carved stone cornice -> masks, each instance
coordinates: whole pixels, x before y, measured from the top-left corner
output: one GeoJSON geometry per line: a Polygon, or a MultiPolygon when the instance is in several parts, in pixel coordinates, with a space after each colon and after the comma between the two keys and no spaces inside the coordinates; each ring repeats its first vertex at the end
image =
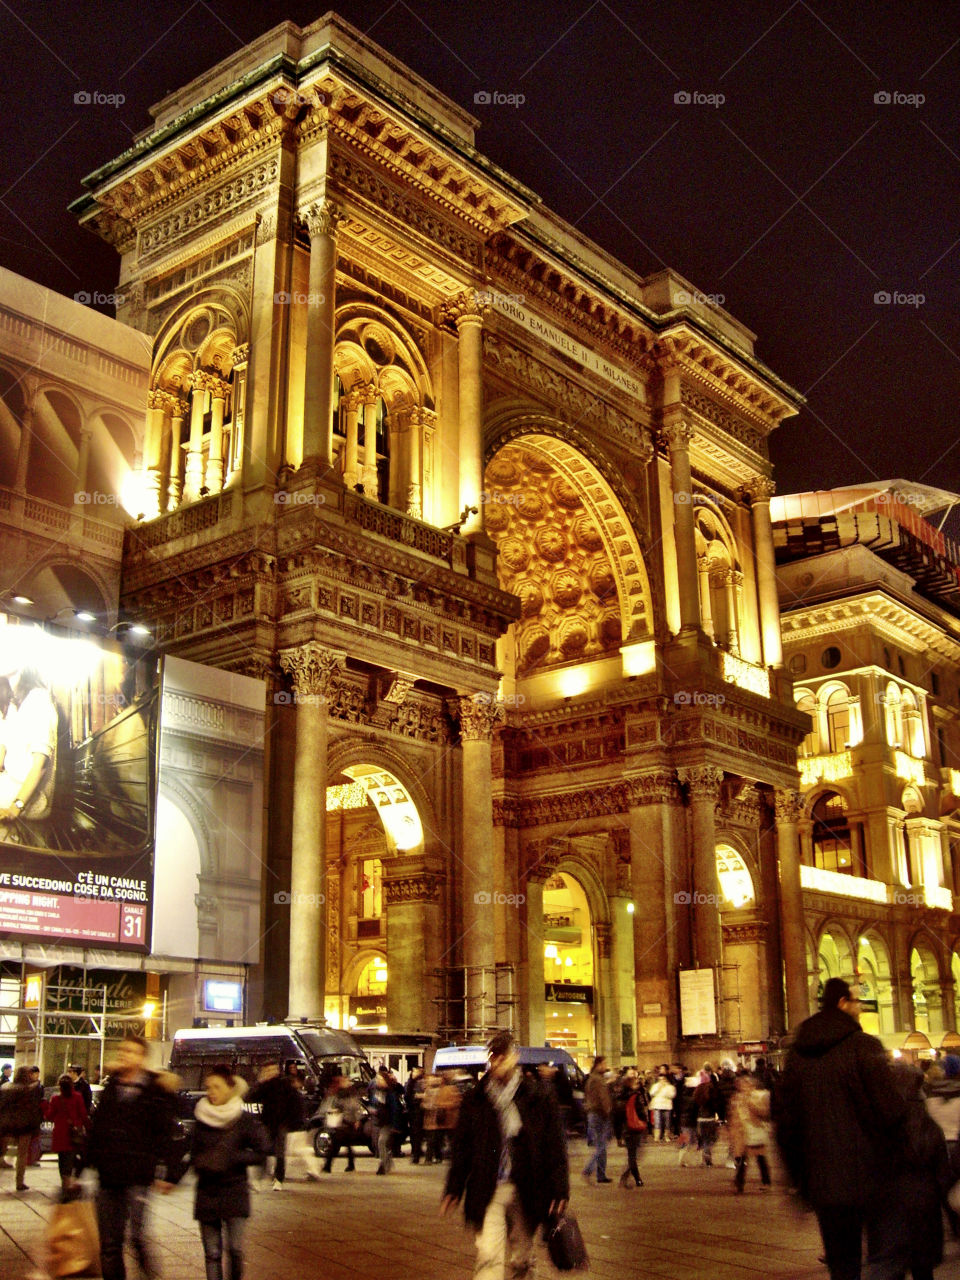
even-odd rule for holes
{"type": "Polygon", "coordinates": [[[677,770],[677,777],[682,784],[686,785],[692,802],[704,801],[716,804],[720,797],[720,787],[724,776],[721,768],[710,765],[683,767],[677,770]]]}
{"type": "Polygon", "coordinates": [[[441,859],[432,854],[400,854],[383,862],[383,883],[384,899],[386,907],[409,903],[439,903],[446,876],[441,859]]]}
{"type": "Polygon", "coordinates": [[[504,707],[491,696],[483,694],[460,695],[457,701],[461,737],[461,741],[489,741],[492,737],[494,727],[505,719],[504,707]]]}
{"type": "Polygon", "coordinates": [[[312,641],[295,648],[280,651],[277,656],[281,667],[292,679],[297,699],[316,698],[325,702],[329,701],[342,677],[345,665],[345,654],[326,648],[312,641]]]}
{"type": "Polygon", "coordinates": [[[684,381],[681,386],[681,403],[687,408],[715,426],[754,453],[763,456],[764,437],[769,428],[769,423],[764,423],[761,431],[747,424],[720,406],[712,399],[684,381]]]}
{"type": "Polygon", "coordinates": [[[237,369],[248,364],[250,353],[250,343],[243,343],[235,347],[231,355],[231,364],[233,369],[237,369]]]}
{"type": "Polygon", "coordinates": [[[776,485],[772,478],[762,475],[757,475],[742,485],[740,491],[744,499],[752,505],[769,503],[776,491],[776,485]]]}
{"type": "Polygon", "coordinates": [[[531,841],[526,844],[524,863],[524,878],[535,883],[544,883],[554,875],[561,860],[569,848],[566,840],[551,838],[531,841]]]}
{"type": "Polygon", "coordinates": [[[319,236],[336,236],[339,227],[345,219],[345,214],[341,205],[329,198],[324,198],[301,211],[300,216],[309,233],[311,240],[319,236]]]}
{"type": "Polygon", "coordinates": [[[794,824],[799,821],[803,813],[804,803],[802,794],[797,790],[782,788],[776,788],[774,793],[775,813],[776,824],[794,824]]]}

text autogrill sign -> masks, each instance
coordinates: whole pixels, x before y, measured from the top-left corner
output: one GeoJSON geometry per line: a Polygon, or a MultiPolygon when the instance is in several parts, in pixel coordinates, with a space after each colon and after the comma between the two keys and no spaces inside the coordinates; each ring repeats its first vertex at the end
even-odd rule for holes
{"type": "Polygon", "coordinates": [[[646,399],[644,387],[636,376],[618,367],[526,308],[517,300],[517,296],[490,291],[484,295],[491,309],[511,320],[527,332],[580,364],[607,382],[643,403],[646,399]]]}

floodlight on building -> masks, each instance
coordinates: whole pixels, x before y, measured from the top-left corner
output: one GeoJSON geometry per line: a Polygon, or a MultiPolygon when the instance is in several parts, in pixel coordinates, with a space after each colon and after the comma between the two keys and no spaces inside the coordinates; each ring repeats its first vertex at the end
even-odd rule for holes
{"type": "Polygon", "coordinates": [[[626,904],[626,910],[628,914],[635,914],[635,904],[631,901],[626,904]]]}
{"type": "Polygon", "coordinates": [[[558,956],[558,950],[555,944],[547,944],[544,949],[544,957],[547,959],[556,959],[558,956]]]}

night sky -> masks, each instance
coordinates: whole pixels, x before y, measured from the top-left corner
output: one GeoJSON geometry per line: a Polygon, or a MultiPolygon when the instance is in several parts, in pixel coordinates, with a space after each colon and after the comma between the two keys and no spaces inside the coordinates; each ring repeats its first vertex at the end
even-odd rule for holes
{"type": "MultiPolygon", "coordinates": [[[[939,2],[698,3],[538,0],[522,4],[343,1],[342,15],[482,120],[478,147],[640,275],[672,266],[758,334],[758,357],[807,397],[808,407],[774,433],[772,449],[779,492],[899,477],[959,491],[960,268],[960,7],[939,2]],[[525,97],[521,105],[473,105],[479,91],[525,97]]],[[[262,3],[0,0],[0,86],[4,124],[0,194],[0,264],[66,294],[114,292],[120,259],[67,213],[84,176],[125,149],[150,122],[147,107],[285,18],[306,26],[325,10],[302,0],[262,3]],[[75,104],[80,91],[125,97],[121,105],[75,104]]]]}

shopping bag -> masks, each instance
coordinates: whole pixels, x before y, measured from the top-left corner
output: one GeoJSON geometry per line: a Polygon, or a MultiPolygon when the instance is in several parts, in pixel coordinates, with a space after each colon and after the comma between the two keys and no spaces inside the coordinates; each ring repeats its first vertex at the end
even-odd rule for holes
{"type": "Polygon", "coordinates": [[[51,1277],[97,1277],[101,1276],[99,1234],[92,1200],[77,1199],[70,1202],[55,1205],[48,1221],[46,1237],[47,1251],[47,1267],[51,1277]]]}
{"type": "Polygon", "coordinates": [[[285,1152],[287,1172],[299,1162],[303,1167],[306,1177],[311,1180],[318,1180],[321,1168],[320,1162],[315,1152],[312,1139],[312,1134],[304,1131],[289,1131],[286,1140],[285,1152]]]}
{"type": "Polygon", "coordinates": [[[584,1241],[576,1218],[570,1214],[564,1214],[556,1220],[546,1229],[546,1242],[549,1255],[554,1266],[561,1271],[585,1270],[589,1264],[584,1241]]]}

